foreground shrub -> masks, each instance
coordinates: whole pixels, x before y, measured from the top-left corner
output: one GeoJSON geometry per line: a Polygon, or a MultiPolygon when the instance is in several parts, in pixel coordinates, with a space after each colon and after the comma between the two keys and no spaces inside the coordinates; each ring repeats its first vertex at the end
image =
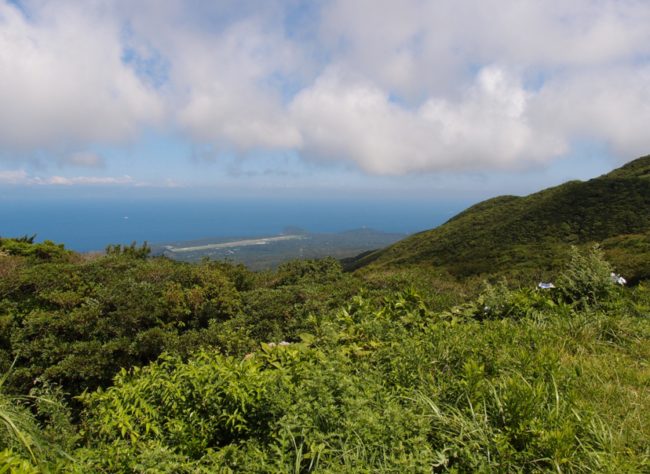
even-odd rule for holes
{"type": "MultiPolygon", "coordinates": [[[[635,365],[644,352],[642,342],[650,338],[648,322],[634,313],[634,305],[616,318],[615,314],[573,308],[572,317],[565,317],[566,307],[544,302],[549,296],[530,296],[532,315],[476,320],[471,314],[463,320],[430,311],[413,291],[388,297],[381,305],[358,296],[332,318],[310,318],[311,327],[299,343],[265,344],[242,359],[204,351],[187,361],[168,356],[145,368],[121,372],[110,389],[84,395],[86,448],[78,452],[89,470],[116,472],[147,472],[145,466],[169,466],[169,472],[636,472],[649,467],[647,408],[650,397],[635,365]]],[[[512,297],[515,301],[527,297],[525,292],[512,297]]]]}
{"type": "Polygon", "coordinates": [[[605,259],[599,247],[594,247],[583,253],[577,247],[572,247],[568,264],[561,274],[558,280],[558,290],[564,299],[582,306],[595,305],[607,299],[615,289],[615,284],[611,278],[612,267],[605,259]]]}
{"type": "Polygon", "coordinates": [[[371,466],[391,465],[409,469],[430,464],[430,450],[425,441],[426,420],[418,417],[412,404],[405,404],[393,395],[371,374],[357,375],[343,355],[325,354],[304,344],[279,346],[263,345],[261,350],[243,361],[211,353],[202,353],[186,363],[168,356],[144,369],[121,373],[115,380],[115,387],[82,397],[88,407],[86,427],[91,448],[87,453],[89,463],[112,471],[130,470],[143,461],[142,446],[157,446],[156,450],[168,463],[170,452],[186,469],[199,465],[242,472],[272,472],[309,471],[328,466],[334,470],[365,469],[371,466]]]}
{"type": "Polygon", "coordinates": [[[75,430],[70,423],[69,413],[61,399],[60,393],[48,387],[42,387],[41,390],[28,397],[13,396],[5,392],[5,382],[11,374],[9,370],[0,380],[0,472],[29,474],[40,472],[49,472],[50,468],[56,465],[70,464],[73,460],[64,450],[70,448],[75,441],[75,430]]]}

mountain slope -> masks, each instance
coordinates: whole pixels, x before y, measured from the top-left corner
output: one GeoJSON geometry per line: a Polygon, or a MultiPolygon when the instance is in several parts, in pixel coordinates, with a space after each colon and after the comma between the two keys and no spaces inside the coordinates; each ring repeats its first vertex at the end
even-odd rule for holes
{"type": "Polygon", "coordinates": [[[618,266],[626,262],[626,252],[620,250],[625,244],[632,249],[627,240],[614,239],[624,235],[635,234],[634,242],[646,242],[650,226],[650,155],[633,161],[605,175],[585,182],[573,181],[523,197],[503,196],[487,200],[470,207],[437,228],[416,234],[387,248],[359,258],[353,264],[355,268],[366,267],[374,268],[425,265],[439,267],[458,277],[505,272],[514,273],[535,271],[541,274],[554,268],[569,244],[579,245],[608,240],[609,249],[619,257],[618,266]]]}

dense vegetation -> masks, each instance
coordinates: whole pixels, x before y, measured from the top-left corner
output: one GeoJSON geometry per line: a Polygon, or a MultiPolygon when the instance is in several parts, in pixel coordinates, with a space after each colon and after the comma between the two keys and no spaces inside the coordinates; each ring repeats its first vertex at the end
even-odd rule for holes
{"type": "MultiPolygon", "coordinates": [[[[361,275],[345,273],[334,259],[289,262],[275,272],[253,273],[241,266],[207,261],[194,265],[147,257],[148,247],[112,247],[105,257],[83,257],[50,242],[38,244],[28,239],[0,239],[0,346],[5,377],[0,384],[0,471],[7,472],[487,472],[643,472],[650,469],[650,290],[642,283],[627,289],[611,283],[610,268],[598,251],[571,252],[551,291],[500,283],[479,287],[477,279],[456,283],[444,274],[416,268],[361,275]]],[[[642,245],[630,236],[626,245],[642,245]]]]}
{"type": "Polygon", "coordinates": [[[349,264],[352,269],[367,266],[374,272],[382,268],[421,265],[444,269],[456,277],[501,274],[544,278],[554,274],[565,260],[570,244],[588,246],[596,242],[602,243],[608,259],[634,282],[650,276],[650,255],[648,242],[650,235],[650,155],[633,161],[610,173],[586,182],[574,181],[524,197],[502,196],[482,202],[462,212],[438,228],[414,235],[386,249],[362,256],[349,264]]]}
{"type": "Polygon", "coordinates": [[[148,245],[109,246],[103,256],[80,255],[52,242],[35,243],[34,237],[0,238],[0,393],[0,472],[25,473],[48,472],[103,473],[324,472],[650,472],[650,290],[644,282],[650,278],[650,156],[586,183],[573,182],[523,198],[505,196],[477,204],[439,228],[412,237],[389,248],[344,262],[347,267],[364,267],[355,273],[344,272],[336,259],[291,261],[272,272],[251,272],[245,266],[206,260],[193,264],[152,257],[148,245]],[[615,269],[630,279],[630,287],[619,286],[610,276],[615,269]],[[535,284],[540,277],[552,279],[556,287],[542,290],[535,284]]]}

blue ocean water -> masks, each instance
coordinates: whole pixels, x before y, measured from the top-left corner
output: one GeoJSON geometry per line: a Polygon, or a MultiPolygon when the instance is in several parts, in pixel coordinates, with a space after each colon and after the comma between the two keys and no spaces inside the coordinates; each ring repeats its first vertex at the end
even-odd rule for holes
{"type": "Polygon", "coordinates": [[[79,251],[103,250],[110,243],[148,242],[153,243],[216,237],[237,237],[271,235],[279,234],[286,226],[296,226],[311,232],[336,232],[365,227],[387,232],[412,233],[437,226],[465,207],[467,203],[449,203],[395,200],[333,200],[213,199],[156,200],[148,199],[14,199],[0,203],[0,236],[8,237],[37,234],[37,242],[47,239],[64,244],[69,248],[79,251]]]}

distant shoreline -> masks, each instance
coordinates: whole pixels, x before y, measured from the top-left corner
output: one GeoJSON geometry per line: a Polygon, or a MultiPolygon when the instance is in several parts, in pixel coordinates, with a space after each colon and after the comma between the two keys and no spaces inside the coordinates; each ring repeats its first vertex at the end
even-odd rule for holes
{"type": "Polygon", "coordinates": [[[201,245],[199,246],[181,247],[165,246],[165,250],[175,253],[190,252],[204,250],[219,249],[235,247],[258,245],[265,245],[271,242],[302,239],[307,238],[303,235],[283,235],[283,236],[259,238],[255,239],[249,239],[222,243],[201,245]]]}

